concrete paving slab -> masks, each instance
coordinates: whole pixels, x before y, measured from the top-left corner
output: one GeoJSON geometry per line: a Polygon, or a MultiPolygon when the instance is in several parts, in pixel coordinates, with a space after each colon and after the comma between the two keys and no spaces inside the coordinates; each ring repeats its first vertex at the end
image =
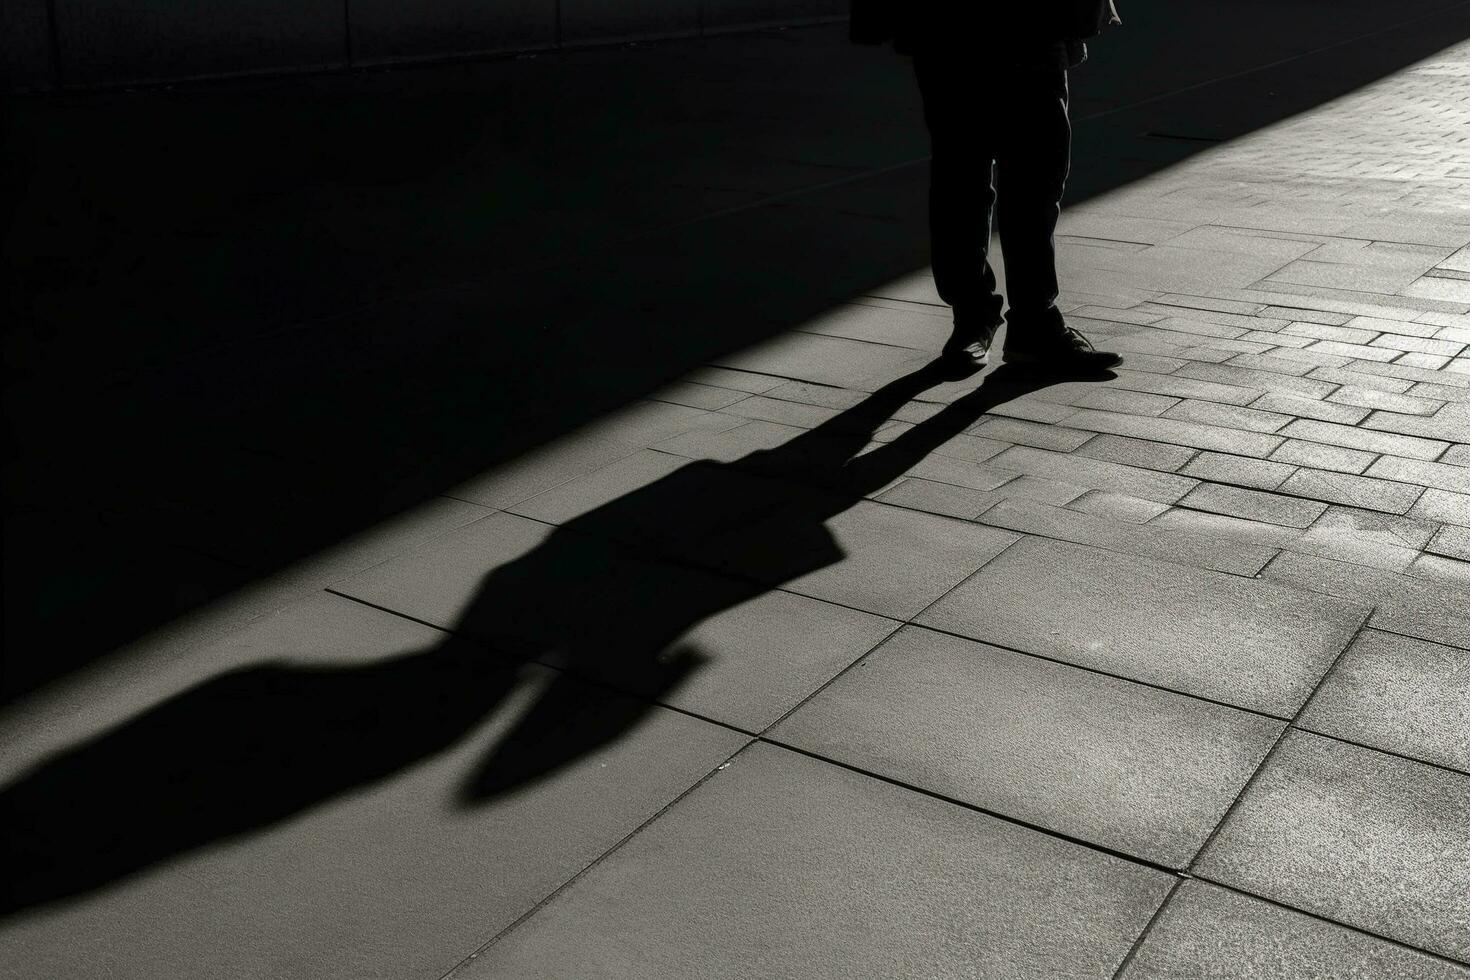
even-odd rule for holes
{"type": "Polygon", "coordinates": [[[868,975],[899,978],[968,978],[986,975],[1109,978],[1169,888],[1169,876],[772,746],[758,744],[747,750],[539,911],[456,973],[456,980],[508,976],[523,978],[743,978],[754,976],[800,980],[868,975]]]}
{"type": "Polygon", "coordinates": [[[1119,980],[1331,980],[1468,980],[1470,969],[1378,938],[1201,881],[1187,880],[1175,891],[1127,967],[1119,975],[1119,980]]]}
{"type": "Polygon", "coordinates": [[[1282,717],[1294,716],[1315,684],[1361,624],[1365,608],[1268,583],[1065,543],[1027,538],[946,597],[917,621],[926,625],[1282,717]],[[1190,616],[1183,620],[1170,611],[1188,607],[1190,616]]]}
{"type": "Polygon", "coordinates": [[[909,626],[872,653],[775,727],[770,739],[1074,838],[1173,867],[1187,866],[1282,730],[1281,722],[925,629],[909,626]]]}
{"type": "Polygon", "coordinates": [[[1199,876],[1462,961],[1470,960],[1470,908],[1463,899],[1470,891],[1470,776],[1305,733],[1290,733],[1197,861],[1194,869],[1199,876]]]}
{"type": "Polygon", "coordinates": [[[1364,631],[1336,664],[1297,722],[1302,728],[1470,773],[1470,652],[1372,629],[1364,631]]]}

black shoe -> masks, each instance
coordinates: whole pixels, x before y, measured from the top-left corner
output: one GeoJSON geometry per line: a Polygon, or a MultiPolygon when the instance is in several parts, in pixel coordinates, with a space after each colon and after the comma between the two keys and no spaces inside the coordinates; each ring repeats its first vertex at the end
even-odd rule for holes
{"type": "Polygon", "coordinates": [[[963,325],[957,321],[952,333],[942,349],[941,356],[948,361],[968,364],[977,367],[985,367],[989,362],[989,351],[999,323],[993,322],[985,326],[963,325]]]}
{"type": "Polygon", "coordinates": [[[1023,365],[1054,372],[1089,373],[1102,371],[1122,363],[1122,358],[1117,353],[1099,350],[1079,331],[1058,319],[1056,323],[1039,329],[1009,329],[1002,360],[1008,364],[1023,365]]]}

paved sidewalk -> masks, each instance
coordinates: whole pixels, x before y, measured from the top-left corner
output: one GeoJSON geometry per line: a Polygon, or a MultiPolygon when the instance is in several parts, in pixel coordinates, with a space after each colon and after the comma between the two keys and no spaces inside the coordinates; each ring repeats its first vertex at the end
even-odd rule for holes
{"type": "MultiPolygon", "coordinates": [[[[997,369],[960,381],[927,370],[950,325],[923,271],[849,299],[772,341],[719,358],[653,396],[446,494],[406,520],[408,544],[336,576],[328,588],[218,638],[201,656],[120,665],[115,698],[36,707],[20,755],[48,761],[6,791],[39,837],[69,833],[94,859],[83,874],[37,886],[0,928],[5,975],[605,977],[1470,977],[1470,295],[1470,42],[1341,98],[1067,210],[1061,248],[1069,320],[1126,358],[1110,380],[1046,382],[997,369]],[[120,723],[98,740],[68,749],[76,731],[120,723]],[[179,739],[210,745],[207,767],[179,739]]],[[[883,221],[923,183],[922,166],[827,190],[811,207],[883,221]]],[[[1079,144],[1105,139],[1106,115],[1079,126],[1079,144]]]]}

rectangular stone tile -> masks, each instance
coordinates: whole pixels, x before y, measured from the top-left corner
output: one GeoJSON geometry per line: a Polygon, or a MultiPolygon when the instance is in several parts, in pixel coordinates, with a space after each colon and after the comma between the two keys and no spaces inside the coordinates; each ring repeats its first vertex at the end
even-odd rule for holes
{"type": "Polygon", "coordinates": [[[1431,354],[1416,352],[1409,352],[1396,359],[1395,364],[1403,366],[1410,366],[1431,369],[1441,369],[1452,363],[1452,359],[1444,355],[1431,354]]]}
{"type": "Polygon", "coordinates": [[[1470,438],[1470,404],[1456,402],[1447,404],[1433,415],[1401,414],[1396,412],[1374,411],[1362,424],[1365,428],[1436,440],[1449,440],[1455,443],[1465,444],[1470,438]]]}
{"type": "Polygon", "coordinates": [[[1248,327],[1232,324],[1224,324],[1196,317],[1167,316],[1151,325],[1153,329],[1164,330],[1196,336],[1203,336],[1217,338],[1235,338],[1248,331],[1248,327]]]}
{"type": "Polygon", "coordinates": [[[1293,322],[1283,329],[1283,333],[1311,338],[1355,344],[1365,344],[1380,333],[1374,330],[1310,322],[1293,322]]]}
{"type": "Polygon", "coordinates": [[[1376,454],[1353,449],[1294,439],[1289,439],[1270,455],[1269,460],[1338,472],[1361,473],[1367,469],[1376,458],[1376,454]]]}
{"type": "Polygon", "coordinates": [[[1266,490],[1275,490],[1296,470],[1293,464],[1211,452],[1203,452],[1190,461],[1180,472],[1185,475],[1212,482],[1232,484],[1266,490]]]}
{"type": "Polygon", "coordinates": [[[1371,341],[1371,345],[1391,348],[1402,351],[1408,351],[1442,355],[1454,357],[1462,353],[1466,346],[1463,342],[1445,339],[1429,338],[1392,333],[1383,333],[1371,341]]]}
{"type": "Polygon", "coordinates": [[[1297,589],[1138,557],[1129,557],[1074,544],[1028,537],[925,612],[919,623],[1282,717],[1292,715],[1362,622],[1367,609],[1297,589]]]}
{"type": "MultiPolygon", "coordinates": [[[[42,869],[44,883],[56,886],[68,861],[82,862],[102,882],[130,852],[142,867],[96,893],[35,908],[0,925],[7,974],[32,977],[367,977],[438,978],[494,932],[508,926],[726,759],[746,741],[742,735],[679,713],[607,695],[542,666],[506,671],[442,648],[443,633],[338,597],[324,596],[279,621],[239,631],[206,667],[247,666],[133,706],[129,724],[77,755],[53,757],[45,776],[87,788],[52,796],[44,783],[11,784],[8,798],[41,825],[28,865],[46,856],[46,837],[57,836],[59,849],[42,869]]],[[[24,879],[7,854],[7,898],[22,899],[24,879]]]]}
{"type": "Polygon", "coordinates": [[[1436,582],[1413,578],[1360,564],[1283,551],[1261,573],[1262,578],[1287,583],[1375,607],[1369,623],[1373,627],[1470,650],[1470,617],[1465,616],[1463,591],[1436,582]]]}
{"type": "Polygon", "coordinates": [[[1170,377],[1180,377],[1250,389],[1262,392],[1294,393],[1316,398],[1323,398],[1335,388],[1333,384],[1314,378],[1280,374],[1229,365],[1187,364],[1170,377]]]}
{"type": "Polygon", "coordinates": [[[1410,516],[1449,523],[1464,527],[1470,527],[1470,494],[1465,494],[1429,488],[1410,511],[1410,516]]]}
{"type": "MultiPolygon", "coordinates": [[[[1010,444],[963,433],[959,433],[936,445],[928,459],[943,457],[975,463],[984,462],[1008,448],[1010,444]]],[[[901,422],[891,422],[873,434],[874,442],[889,443],[915,428],[912,424],[901,422]]]]}
{"type": "MultiPolygon", "coordinates": [[[[1311,341],[1299,347],[1292,345],[1282,346],[1271,352],[1273,362],[1287,361],[1306,365],[1306,369],[1299,371],[1284,371],[1280,372],[1302,375],[1309,374],[1318,367],[1344,367],[1352,362],[1351,358],[1318,350],[1311,346],[1311,341]]],[[[1274,368],[1278,370],[1283,366],[1278,363],[1271,365],[1262,364],[1263,369],[1274,368]]],[[[1246,366],[1242,360],[1232,359],[1230,363],[1246,366]]],[[[1297,338],[1307,342],[1309,338],[1297,338]]]]}
{"type": "Polygon", "coordinates": [[[1004,417],[1022,419],[1035,422],[1050,423],[1059,422],[1073,411],[1070,406],[1041,400],[1038,392],[1036,395],[1018,398],[992,407],[987,414],[1004,417]]]}
{"type": "Polygon", "coordinates": [[[1131,523],[1143,524],[1168,509],[1168,505],[1131,496],[1096,490],[1089,490],[1085,494],[1065,505],[1070,509],[1100,517],[1131,523]]]}
{"type": "Polygon", "coordinates": [[[1179,402],[1179,398],[1093,385],[1089,385],[1080,396],[1073,399],[1070,403],[1078,407],[1140,415],[1158,416],[1179,402]]]}
{"type": "Polygon", "coordinates": [[[1316,338],[1273,332],[1267,329],[1254,329],[1242,335],[1241,339],[1247,341],[1257,341],[1274,347],[1287,348],[1303,348],[1313,343],[1316,338]]]}
{"type": "Polygon", "coordinates": [[[1205,483],[1193,490],[1179,502],[1179,506],[1256,521],[1298,528],[1306,528],[1327,508],[1325,503],[1253,490],[1210,483],[1205,483]]]}
{"type": "Polygon", "coordinates": [[[1392,361],[1404,351],[1386,349],[1381,347],[1359,344],[1346,343],[1338,341],[1324,340],[1313,344],[1309,349],[1352,358],[1356,360],[1381,361],[1392,361]]]}
{"type": "MultiPolygon", "coordinates": [[[[1327,397],[1327,401],[1347,406],[1355,406],[1363,409],[1376,411],[1380,410],[1407,414],[1432,415],[1443,407],[1443,401],[1439,400],[1351,385],[1345,385],[1327,397]]],[[[1366,416],[1366,412],[1358,419],[1323,419],[1354,424],[1366,416]]]]}
{"type": "Polygon", "coordinates": [[[935,453],[921,460],[907,471],[905,475],[922,479],[985,491],[995,490],[1020,475],[1019,470],[994,464],[990,459],[972,460],[935,453]]]}
{"type": "Polygon", "coordinates": [[[1298,720],[1299,727],[1470,773],[1470,651],[1369,629],[1362,633],[1331,671],[1298,720]]]}
{"type": "Polygon", "coordinates": [[[1470,970],[1427,954],[1202,881],[1186,880],[1177,888],[1118,980],[1337,980],[1470,980],[1470,970]]]}
{"type": "Polygon", "coordinates": [[[549,980],[636,977],[649,980],[689,978],[907,976],[920,964],[925,975],[963,977],[994,975],[1105,978],[1114,972],[1168,890],[1170,876],[771,745],[757,743],[454,975],[463,980],[497,977],[549,980]]]}
{"type": "Polygon", "coordinates": [[[1235,314],[1242,316],[1252,316],[1258,314],[1265,308],[1266,304],[1262,303],[1180,293],[1167,293],[1153,299],[1154,304],[1235,314]]]}
{"type": "Polygon", "coordinates": [[[1278,436],[1199,423],[1128,415],[1090,410],[1082,410],[1066,419],[1068,425],[1076,428],[1241,455],[1266,456],[1284,441],[1278,436]]]}
{"type": "Polygon", "coordinates": [[[1165,503],[1173,503],[1195,486],[1198,480],[1075,455],[1052,453],[1027,447],[1013,447],[991,460],[995,467],[1097,489],[1110,490],[1165,503]]]}
{"type": "MultiPolygon", "coordinates": [[[[1136,374],[1142,373],[1157,376],[1166,376],[1188,362],[1182,358],[1148,353],[1130,353],[1124,359],[1127,368],[1120,369],[1136,374]]],[[[1130,381],[1129,385],[1135,384],[1130,381]]]]}
{"type": "Polygon", "coordinates": [[[1310,348],[1299,350],[1292,349],[1280,350],[1274,354],[1256,353],[1241,353],[1226,362],[1232,365],[1286,375],[1301,376],[1310,372],[1315,366],[1338,363],[1337,359],[1330,355],[1325,359],[1319,356],[1318,345],[1314,343],[1310,348]]]}
{"type": "Polygon", "coordinates": [[[1370,409],[1336,403],[1333,395],[1325,401],[1297,396],[1269,392],[1250,406],[1263,411],[1344,424],[1355,424],[1368,415],[1370,409]]]}
{"type": "Polygon", "coordinates": [[[1470,528],[1453,525],[1447,525],[1441,529],[1427,545],[1426,550],[1433,554],[1464,561],[1470,561],[1470,528]]]}
{"type": "Polygon", "coordinates": [[[1273,433],[1291,420],[1291,416],[1252,408],[1192,400],[1185,400],[1163,413],[1163,417],[1239,429],[1259,433],[1273,433]]]}
{"type": "Polygon", "coordinates": [[[776,726],[770,739],[1037,826],[1172,867],[1183,867],[1192,859],[1284,727],[1282,722],[931,631],[909,626],[776,726]]]}
{"type": "Polygon", "coordinates": [[[1310,377],[1340,385],[1350,385],[1356,387],[1364,387],[1382,391],[1402,393],[1410,390],[1414,385],[1413,381],[1390,377],[1386,377],[1354,370],[1326,367],[1320,367],[1309,373],[1310,377]]]}
{"type": "Polygon", "coordinates": [[[1370,452],[1428,460],[1436,459],[1448,446],[1447,442],[1380,432],[1308,419],[1299,419],[1287,425],[1281,432],[1291,437],[1370,452]]]}
{"type": "Polygon", "coordinates": [[[906,476],[893,487],[873,498],[882,503],[967,520],[975,518],[983,511],[1003,498],[993,492],[906,476]]]}
{"type": "Polygon", "coordinates": [[[1425,461],[1421,459],[1405,459],[1392,455],[1384,455],[1377,460],[1367,469],[1367,475],[1392,480],[1445,490],[1460,494],[1470,494],[1470,469],[1443,463],[1425,461]]]}
{"type": "Polygon", "coordinates": [[[1038,477],[1022,475],[995,489],[992,494],[1003,499],[1020,499],[1052,506],[1064,506],[1089,491],[1086,487],[1038,477]]]}
{"type": "MultiPolygon", "coordinates": [[[[1176,374],[1152,374],[1128,369],[1132,359],[1125,359],[1125,366],[1114,371],[1117,376],[1108,383],[1111,387],[1181,398],[1193,398],[1229,404],[1249,404],[1261,396],[1263,389],[1239,383],[1223,383],[1208,379],[1202,380],[1192,377],[1182,377],[1176,374]]],[[[1181,364],[1176,368],[1182,371],[1187,365],[1181,364]]]]}
{"type": "Polygon", "coordinates": [[[1059,425],[1051,425],[1014,419],[987,417],[968,429],[966,433],[983,438],[1016,445],[1025,445],[1060,452],[1071,452],[1093,437],[1092,433],[1080,431],[1059,425]]]}
{"type": "Polygon", "coordinates": [[[1418,382],[1426,382],[1459,387],[1470,387],[1470,375],[1459,375],[1449,370],[1454,362],[1443,369],[1431,369],[1411,366],[1395,363],[1385,363],[1357,361],[1346,369],[1354,373],[1418,382]]]}
{"type": "Polygon", "coordinates": [[[1310,734],[1293,732],[1283,742],[1193,868],[1199,876],[1450,957],[1470,959],[1470,907],[1463,899],[1470,891],[1470,777],[1310,734]]]}
{"type": "Polygon", "coordinates": [[[1280,487],[1281,492],[1321,501],[1395,514],[1406,514],[1424,490],[1416,485],[1347,474],[1305,468],[1301,468],[1280,487]]]}
{"type": "Polygon", "coordinates": [[[1334,325],[1342,325],[1352,318],[1350,314],[1280,306],[1267,306],[1261,311],[1262,315],[1292,321],[1292,326],[1306,323],[1334,325]]]}
{"type": "Polygon", "coordinates": [[[1129,466],[1166,472],[1176,471],[1198,453],[1194,448],[1111,434],[1100,434],[1076,451],[1078,455],[1129,466]]]}

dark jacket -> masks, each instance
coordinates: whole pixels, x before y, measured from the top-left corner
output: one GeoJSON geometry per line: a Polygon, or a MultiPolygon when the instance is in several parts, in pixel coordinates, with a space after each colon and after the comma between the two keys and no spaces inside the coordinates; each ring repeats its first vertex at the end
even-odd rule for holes
{"type": "Polygon", "coordinates": [[[1097,35],[1105,25],[1120,23],[1113,0],[993,0],[967,3],[963,0],[851,0],[850,39],[860,44],[885,44],[893,41],[900,50],[910,50],[941,41],[945,43],[1051,44],[1059,42],[1080,42],[1097,35]]]}

